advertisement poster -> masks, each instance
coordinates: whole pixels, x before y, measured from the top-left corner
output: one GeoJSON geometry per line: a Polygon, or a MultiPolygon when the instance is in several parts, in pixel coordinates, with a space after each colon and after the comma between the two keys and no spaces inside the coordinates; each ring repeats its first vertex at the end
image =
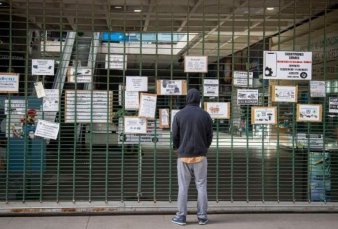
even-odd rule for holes
{"type": "Polygon", "coordinates": [[[127,55],[121,55],[109,54],[111,55],[106,54],[105,61],[105,69],[122,70],[128,69],[127,68],[127,55]]]}
{"type": "Polygon", "coordinates": [[[32,59],[32,75],[54,75],[54,67],[55,61],[51,59],[32,59]]]}
{"type": "Polygon", "coordinates": [[[13,73],[0,73],[0,93],[17,93],[19,90],[19,74],[13,73]]]}
{"type": "Polygon", "coordinates": [[[157,100],[157,96],[158,95],[154,94],[141,93],[140,98],[140,106],[138,116],[141,117],[152,119],[155,119],[156,105],[157,100]]]}
{"type": "Polygon", "coordinates": [[[162,128],[168,128],[170,127],[169,118],[169,109],[159,109],[159,127],[162,128]]]}
{"type": "Polygon", "coordinates": [[[254,124],[275,124],[277,123],[276,108],[277,107],[252,107],[251,110],[251,123],[254,124]]]}
{"type": "Polygon", "coordinates": [[[59,123],[51,122],[43,120],[38,120],[38,121],[35,133],[34,135],[48,139],[52,139],[56,140],[57,138],[60,126],[60,124],[59,123]]]}
{"type": "Polygon", "coordinates": [[[207,73],[208,71],[208,57],[206,56],[185,56],[184,61],[184,72],[189,73],[207,73]]]}
{"type": "Polygon", "coordinates": [[[330,97],[329,100],[329,113],[338,113],[338,97],[330,97]]]}
{"type": "Polygon", "coordinates": [[[148,77],[138,76],[126,76],[126,91],[144,91],[144,92],[148,91],[148,77]]]}
{"type": "Polygon", "coordinates": [[[309,152],[308,164],[309,178],[311,193],[311,201],[329,201],[331,197],[331,160],[329,152],[309,152]]]}
{"type": "Polygon", "coordinates": [[[325,81],[310,81],[310,93],[311,97],[324,97],[326,96],[326,92],[325,81]]]}
{"type": "Polygon", "coordinates": [[[92,81],[92,69],[90,68],[79,67],[77,68],[73,67],[69,67],[68,71],[67,72],[68,82],[75,83],[75,82],[80,83],[91,83],[92,81]]]}
{"type": "Polygon", "coordinates": [[[272,88],[272,102],[291,102],[295,103],[297,102],[298,88],[297,86],[283,86],[273,85],[272,88]]]}
{"type": "Polygon", "coordinates": [[[160,95],[186,95],[187,91],[187,87],[186,82],[185,80],[158,80],[157,83],[157,94],[160,95]]]}
{"type": "Polygon", "coordinates": [[[135,91],[125,91],[125,109],[128,110],[138,110],[139,108],[139,92],[135,91]]]}
{"type": "Polygon", "coordinates": [[[45,90],[43,86],[42,82],[34,82],[34,85],[37,96],[37,98],[41,98],[45,96],[46,94],[45,95],[45,90]]]}
{"type": "Polygon", "coordinates": [[[297,104],[297,122],[321,122],[322,120],[322,105],[312,104],[297,104]]]}
{"type": "Polygon", "coordinates": [[[241,71],[234,71],[233,76],[233,85],[237,87],[252,87],[253,85],[253,72],[241,71]]]}
{"type": "Polygon", "coordinates": [[[230,117],[230,103],[228,102],[205,102],[204,104],[204,108],[210,115],[212,119],[229,119],[230,117]]]}
{"type": "Polygon", "coordinates": [[[240,105],[258,105],[258,95],[259,97],[258,89],[237,89],[237,104],[240,105]]]}
{"type": "Polygon", "coordinates": [[[43,111],[58,111],[59,109],[59,89],[45,89],[45,95],[43,98],[43,111]]]}
{"type": "Polygon", "coordinates": [[[129,134],[147,134],[147,119],[145,118],[129,116],[125,116],[124,119],[124,133],[129,134]]]}
{"type": "Polygon", "coordinates": [[[219,80],[217,79],[204,79],[203,90],[203,91],[204,96],[215,96],[215,97],[219,96],[219,80]]]}
{"type": "Polygon", "coordinates": [[[284,51],[264,51],[263,60],[263,79],[286,80],[311,80],[312,76],[312,52],[306,52],[284,51]]]}

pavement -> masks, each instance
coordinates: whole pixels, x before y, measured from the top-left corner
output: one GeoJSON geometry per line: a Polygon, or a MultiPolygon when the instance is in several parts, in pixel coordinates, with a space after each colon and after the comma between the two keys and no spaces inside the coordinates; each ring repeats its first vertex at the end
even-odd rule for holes
{"type": "Polygon", "coordinates": [[[203,229],[201,228],[234,229],[290,229],[334,229],[338,227],[338,213],[306,213],[302,214],[298,213],[247,214],[239,213],[241,214],[209,214],[209,224],[205,225],[198,225],[195,215],[189,215],[187,218],[187,224],[183,226],[176,225],[170,222],[172,215],[125,215],[85,216],[46,216],[0,217],[0,228],[3,229],[116,229],[130,229],[134,228],[141,229],[160,229],[187,228],[192,229],[196,228],[203,229]]]}

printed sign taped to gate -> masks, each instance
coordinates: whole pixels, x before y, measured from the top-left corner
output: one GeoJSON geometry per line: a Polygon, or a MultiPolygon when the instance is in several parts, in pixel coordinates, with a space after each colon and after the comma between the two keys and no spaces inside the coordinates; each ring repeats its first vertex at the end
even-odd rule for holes
{"type": "Polygon", "coordinates": [[[306,52],[284,51],[264,51],[263,72],[263,79],[288,80],[311,80],[312,76],[312,52],[306,52]]]}

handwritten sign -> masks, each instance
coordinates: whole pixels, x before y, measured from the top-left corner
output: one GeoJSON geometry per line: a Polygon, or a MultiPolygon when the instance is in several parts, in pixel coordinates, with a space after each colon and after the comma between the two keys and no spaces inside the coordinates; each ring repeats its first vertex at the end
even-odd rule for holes
{"type": "Polygon", "coordinates": [[[155,117],[156,105],[157,100],[157,96],[158,95],[154,94],[141,93],[140,100],[140,107],[138,115],[139,117],[143,117],[151,119],[154,119],[155,117]]]}
{"type": "Polygon", "coordinates": [[[208,71],[208,57],[206,56],[185,56],[184,65],[184,72],[191,73],[207,73],[208,71]]]}

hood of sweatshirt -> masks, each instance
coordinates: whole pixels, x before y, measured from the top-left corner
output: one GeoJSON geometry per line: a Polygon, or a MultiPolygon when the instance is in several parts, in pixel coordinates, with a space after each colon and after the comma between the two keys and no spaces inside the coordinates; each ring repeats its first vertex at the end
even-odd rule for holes
{"type": "Polygon", "coordinates": [[[197,89],[193,88],[191,89],[189,89],[187,94],[186,101],[187,105],[198,105],[199,107],[200,101],[200,97],[201,99],[200,93],[197,89]]]}

